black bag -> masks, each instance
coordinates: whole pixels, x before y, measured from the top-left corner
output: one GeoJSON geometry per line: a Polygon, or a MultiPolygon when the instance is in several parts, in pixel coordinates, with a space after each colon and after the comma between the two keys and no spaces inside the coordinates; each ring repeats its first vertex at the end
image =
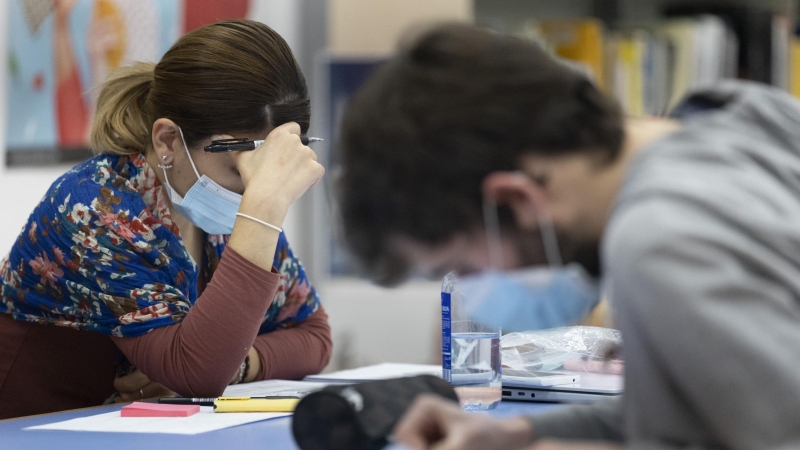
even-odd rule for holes
{"type": "Polygon", "coordinates": [[[394,427],[419,394],[435,394],[457,402],[458,398],[452,386],[438,377],[427,375],[412,377],[376,381],[353,385],[343,385],[329,386],[302,399],[295,409],[292,426],[295,441],[302,450],[378,450],[388,444],[388,438],[394,427]]]}

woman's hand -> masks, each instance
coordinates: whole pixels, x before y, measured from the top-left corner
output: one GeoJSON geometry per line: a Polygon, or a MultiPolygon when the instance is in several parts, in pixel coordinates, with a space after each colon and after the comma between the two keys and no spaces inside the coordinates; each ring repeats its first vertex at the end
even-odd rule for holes
{"type": "Polygon", "coordinates": [[[140,370],[136,369],[132,373],[115,379],[114,386],[119,394],[115,397],[115,402],[130,402],[157,397],[169,397],[177,395],[167,388],[160,384],[152,382],[140,370]]]}
{"type": "MultiPolygon", "coordinates": [[[[288,123],[273,129],[260,147],[252,151],[238,152],[236,163],[246,189],[238,212],[281,228],[290,205],[321,179],[325,172],[323,167],[318,163],[316,154],[308,147],[302,144],[299,136],[301,129],[297,123],[288,123]]],[[[274,253],[278,240],[277,230],[240,216],[236,221],[228,246],[256,265],[267,271],[271,270],[274,253]]]]}
{"type": "Polygon", "coordinates": [[[317,157],[313,150],[301,143],[300,137],[301,129],[297,123],[291,122],[277,127],[269,133],[262,145],[254,151],[241,152],[237,153],[237,166],[245,186],[245,196],[259,203],[269,204],[272,209],[288,211],[289,206],[322,178],[325,170],[317,161],[317,157]]]}

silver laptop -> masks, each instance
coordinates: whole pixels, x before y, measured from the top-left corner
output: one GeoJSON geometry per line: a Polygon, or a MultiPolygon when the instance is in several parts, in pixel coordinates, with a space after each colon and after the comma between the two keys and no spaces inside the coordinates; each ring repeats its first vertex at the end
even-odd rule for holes
{"type": "Polygon", "coordinates": [[[526,371],[520,371],[504,368],[502,380],[502,400],[538,402],[573,403],[589,403],[621,395],[623,391],[623,377],[619,375],[588,373],[568,373],[554,374],[562,378],[557,379],[553,378],[558,384],[547,382],[548,376],[555,375],[550,373],[540,373],[532,374],[526,371]]]}

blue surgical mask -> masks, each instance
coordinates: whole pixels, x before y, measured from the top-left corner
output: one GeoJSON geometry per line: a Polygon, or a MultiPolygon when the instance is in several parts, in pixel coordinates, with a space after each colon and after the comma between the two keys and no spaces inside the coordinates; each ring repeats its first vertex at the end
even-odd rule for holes
{"type": "Polygon", "coordinates": [[[206,175],[200,175],[194,163],[185,141],[182,131],[179,126],[179,133],[193,169],[198,179],[187,192],[183,198],[170,186],[166,170],[172,166],[158,165],[164,172],[165,186],[170,200],[176,211],[187,219],[193,224],[209,234],[231,234],[242,197],[241,195],[226,189],[215,182],[206,175]]]}
{"type": "MultiPolygon", "coordinates": [[[[600,290],[596,282],[588,276],[579,265],[562,265],[555,229],[548,216],[540,213],[538,217],[545,252],[549,265],[509,271],[490,270],[474,276],[463,277],[460,288],[463,293],[465,312],[475,320],[494,327],[501,327],[505,331],[519,331],[543,329],[576,324],[596,306],[600,298],[600,290]]],[[[502,258],[497,210],[493,201],[485,201],[484,214],[492,264],[494,268],[502,266],[502,258]]]]}
{"type": "Polygon", "coordinates": [[[460,289],[464,294],[464,312],[474,319],[492,327],[500,327],[505,331],[521,331],[551,328],[576,324],[588,314],[599,302],[599,288],[590,279],[580,267],[572,265],[558,269],[544,268],[535,268],[506,272],[491,270],[472,277],[465,277],[460,284],[460,289]]]}

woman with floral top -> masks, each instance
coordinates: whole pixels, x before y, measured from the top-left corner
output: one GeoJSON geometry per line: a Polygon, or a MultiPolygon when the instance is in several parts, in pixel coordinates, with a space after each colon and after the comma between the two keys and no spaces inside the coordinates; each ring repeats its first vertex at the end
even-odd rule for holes
{"type": "Polygon", "coordinates": [[[114,73],[101,89],[90,142],[97,155],[58,178],[35,209],[8,256],[0,264],[0,418],[5,418],[166,395],[173,391],[183,395],[210,397],[219,396],[228,384],[271,378],[299,378],[320,371],[330,359],[331,341],[327,317],[280,228],[289,206],[325,173],[312,150],[300,142],[309,125],[310,106],[304,78],[286,42],[266,25],[242,19],[205,26],[182,37],[156,65],[140,63],[114,73]],[[254,151],[211,153],[202,150],[213,141],[232,137],[266,141],[254,151]]]}

